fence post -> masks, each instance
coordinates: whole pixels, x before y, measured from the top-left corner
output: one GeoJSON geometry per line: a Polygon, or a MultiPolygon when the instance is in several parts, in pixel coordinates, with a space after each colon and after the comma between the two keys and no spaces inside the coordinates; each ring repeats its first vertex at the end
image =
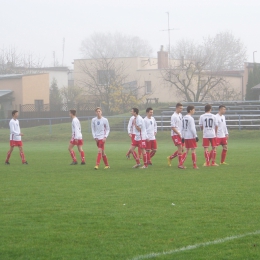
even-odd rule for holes
{"type": "Polygon", "coordinates": [[[161,115],[161,131],[163,131],[163,115],[161,115]]]}
{"type": "Polygon", "coordinates": [[[126,130],[126,118],[124,116],[124,133],[126,130]]]}
{"type": "Polygon", "coordinates": [[[239,117],[239,132],[241,129],[241,125],[240,114],[239,117]]]}
{"type": "Polygon", "coordinates": [[[52,132],[52,123],[50,118],[49,120],[49,133],[51,136],[52,132]]]}

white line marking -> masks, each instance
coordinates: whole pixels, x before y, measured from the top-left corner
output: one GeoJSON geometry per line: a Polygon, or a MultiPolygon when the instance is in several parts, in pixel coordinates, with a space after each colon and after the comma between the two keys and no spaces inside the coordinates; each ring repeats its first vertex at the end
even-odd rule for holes
{"type": "Polygon", "coordinates": [[[195,245],[189,245],[181,248],[168,251],[164,252],[156,253],[152,253],[144,255],[137,256],[131,259],[132,260],[136,260],[149,259],[162,256],[165,255],[169,255],[180,252],[185,251],[196,249],[200,247],[202,247],[211,245],[220,244],[229,241],[241,238],[248,236],[260,234],[260,230],[257,230],[257,231],[249,233],[241,234],[243,235],[232,236],[221,239],[216,240],[203,243],[193,244],[195,245]]]}

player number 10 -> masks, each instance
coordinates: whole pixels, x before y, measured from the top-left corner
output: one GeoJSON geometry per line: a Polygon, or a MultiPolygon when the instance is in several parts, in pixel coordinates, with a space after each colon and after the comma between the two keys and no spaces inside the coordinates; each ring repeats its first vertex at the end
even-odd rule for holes
{"type": "Polygon", "coordinates": [[[207,127],[212,128],[213,124],[213,119],[211,118],[206,118],[205,121],[205,127],[207,128],[209,128],[207,127]]]}

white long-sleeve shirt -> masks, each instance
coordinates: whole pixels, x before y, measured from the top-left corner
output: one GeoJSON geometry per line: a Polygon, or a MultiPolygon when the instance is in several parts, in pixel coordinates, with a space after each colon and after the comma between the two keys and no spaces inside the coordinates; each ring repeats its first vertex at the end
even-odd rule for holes
{"type": "Polygon", "coordinates": [[[72,139],[80,140],[82,139],[81,126],[79,119],[76,117],[74,117],[72,121],[72,139]]]}
{"type": "MultiPolygon", "coordinates": [[[[180,112],[179,114],[175,112],[174,112],[172,116],[171,117],[171,127],[176,129],[181,135],[182,132],[182,115],[180,112]]],[[[179,134],[175,133],[171,128],[171,136],[177,135],[179,134]]]]}
{"type": "Polygon", "coordinates": [[[16,118],[16,121],[15,119],[11,119],[9,123],[10,131],[10,140],[17,141],[21,141],[21,132],[19,124],[19,122],[16,118]]]}
{"type": "Polygon", "coordinates": [[[228,136],[228,131],[227,129],[225,117],[224,115],[216,114],[216,116],[218,123],[217,137],[221,138],[226,137],[227,134],[228,136]]]}
{"type": "Polygon", "coordinates": [[[102,140],[103,139],[108,137],[110,130],[109,122],[108,122],[107,118],[103,117],[102,116],[99,120],[96,116],[95,118],[93,118],[91,123],[92,135],[94,139],[102,140]]]}
{"type": "Polygon", "coordinates": [[[144,118],[144,119],[147,135],[147,136],[149,140],[153,140],[157,139],[155,137],[155,133],[157,133],[157,125],[156,121],[154,117],[151,117],[150,119],[147,117],[144,118]]]}
{"type": "Polygon", "coordinates": [[[135,126],[135,125],[133,126],[134,132],[133,132],[135,135],[135,140],[138,141],[143,140],[147,140],[147,134],[144,120],[140,115],[136,115],[138,116],[134,119],[136,123],[136,125],[142,130],[138,131],[135,126]]]}
{"type": "Polygon", "coordinates": [[[185,139],[193,139],[197,137],[196,129],[195,124],[194,118],[190,115],[186,115],[183,117],[182,124],[183,122],[182,129],[182,137],[185,139]]]}
{"type": "Polygon", "coordinates": [[[202,115],[201,115],[199,120],[199,124],[202,128],[203,126],[203,138],[215,138],[216,136],[216,134],[215,129],[217,125],[218,127],[218,123],[216,117],[216,116],[211,113],[206,113],[202,115]]]}
{"type": "Polygon", "coordinates": [[[128,129],[127,127],[128,131],[128,134],[133,134],[134,128],[133,122],[135,118],[133,115],[132,117],[130,117],[128,124],[128,129]]]}

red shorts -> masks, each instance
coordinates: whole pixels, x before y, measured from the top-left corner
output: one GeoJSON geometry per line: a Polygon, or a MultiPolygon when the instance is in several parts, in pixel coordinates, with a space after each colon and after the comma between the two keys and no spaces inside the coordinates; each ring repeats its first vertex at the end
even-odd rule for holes
{"type": "Polygon", "coordinates": [[[135,134],[132,134],[131,137],[132,144],[134,147],[133,143],[134,145],[135,138],[135,134]]]}
{"type": "Polygon", "coordinates": [[[191,149],[193,149],[197,147],[196,139],[185,139],[185,147],[191,149]]]}
{"type": "Polygon", "coordinates": [[[149,140],[151,141],[146,141],[146,149],[149,150],[156,150],[157,148],[157,141],[155,140],[149,140]]]}
{"type": "Polygon", "coordinates": [[[104,144],[103,139],[96,141],[97,147],[102,149],[103,151],[105,147],[105,142],[104,144]]]}
{"type": "Polygon", "coordinates": [[[12,147],[19,146],[17,147],[22,147],[23,145],[22,141],[20,141],[10,140],[10,146],[12,147]]]}
{"type": "Polygon", "coordinates": [[[131,144],[136,147],[143,148],[145,149],[146,147],[146,141],[142,140],[138,140],[140,141],[133,140],[135,141],[131,144]]]}
{"type": "Polygon", "coordinates": [[[217,147],[217,142],[216,138],[203,138],[203,142],[202,146],[205,147],[209,147],[211,145],[213,147],[217,147]]]}
{"type": "Polygon", "coordinates": [[[179,135],[175,135],[171,137],[173,138],[172,139],[173,141],[175,146],[176,146],[180,145],[185,146],[185,143],[182,143],[181,138],[179,135]]]}
{"type": "Polygon", "coordinates": [[[217,143],[217,146],[222,145],[227,145],[228,144],[227,139],[228,138],[224,137],[222,138],[216,138],[217,140],[216,139],[217,143]]]}
{"type": "Polygon", "coordinates": [[[77,143],[74,139],[71,139],[70,144],[79,146],[83,146],[83,139],[78,139],[77,143]]]}

